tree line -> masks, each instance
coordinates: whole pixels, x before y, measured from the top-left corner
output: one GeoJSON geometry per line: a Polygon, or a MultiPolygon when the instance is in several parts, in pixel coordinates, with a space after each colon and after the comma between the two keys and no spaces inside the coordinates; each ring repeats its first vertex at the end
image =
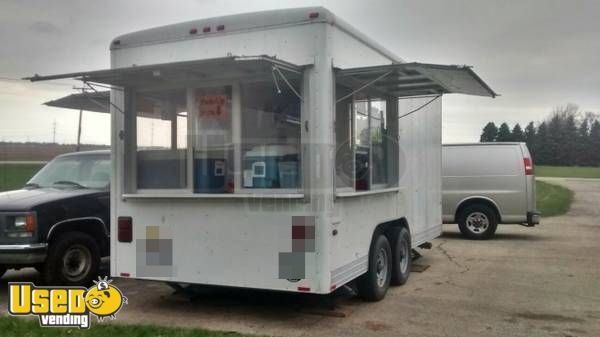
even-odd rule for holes
{"type": "Polygon", "coordinates": [[[498,127],[492,122],[487,123],[483,129],[480,139],[481,142],[526,142],[536,164],[543,165],[580,166],[600,166],[600,115],[588,112],[582,114],[576,104],[569,104],[555,108],[547,119],[539,123],[529,122],[524,129],[517,123],[512,128],[505,122],[498,127]]]}

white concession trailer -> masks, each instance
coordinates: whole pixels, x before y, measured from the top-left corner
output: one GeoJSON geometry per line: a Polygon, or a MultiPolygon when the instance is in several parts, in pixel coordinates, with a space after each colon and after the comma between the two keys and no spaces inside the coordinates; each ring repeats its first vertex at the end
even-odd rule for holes
{"type": "Polygon", "coordinates": [[[456,93],[495,97],[495,93],[468,67],[405,62],[322,7],[313,7],[252,13],[204,19],[145,30],[118,37],[111,42],[111,69],[50,76],[33,76],[32,81],[77,77],[92,87],[110,86],[113,173],[111,188],[111,275],[184,284],[204,284],[326,294],[356,279],[360,295],[369,300],[381,300],[390,284],[404,284],[410,271],[411,249],[427,243],[441,234],[441,94],[456,93]]]}

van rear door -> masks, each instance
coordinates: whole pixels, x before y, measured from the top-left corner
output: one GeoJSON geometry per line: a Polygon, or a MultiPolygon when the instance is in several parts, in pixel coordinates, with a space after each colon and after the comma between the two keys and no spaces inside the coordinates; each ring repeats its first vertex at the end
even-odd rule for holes
{"type": "Polygon", "coordinates": [[[529,225],[539,224],[539,214],[536,209],[536,188],[534,170],[534,163],[530,153],[526,144],[522,142],[520,145],[521,151],[523,155],[523,159],[525,175],[525,181],[527,208],[527,221],[529,225]]]}

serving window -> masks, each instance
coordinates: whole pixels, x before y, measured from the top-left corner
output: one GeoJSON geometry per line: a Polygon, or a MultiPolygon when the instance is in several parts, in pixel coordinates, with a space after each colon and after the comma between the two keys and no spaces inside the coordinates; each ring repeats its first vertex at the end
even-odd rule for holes
{"type": "Polygon", "coordinates": [[[382,98],[354,95],[348,96],[349,89],[337,85],[337,96],[342,98],[336,103],[336,117],[335,121],[336,139],[336,188],[338,192],[365,191],[397,187],[397,176],[396,172],[398,156],[397,127],[392,121],[397,121],[397,110],[394,105],[398,102],[393,98],[382,98]]]}
{"type": "Polygon", "coordinates": [[[172,189],[186,189],[187,143],[187,114],[186,91],[182,89],[170,89],[165,90],[139,91],[132,93],[134,111],[135,115],[131,129],[135,129],[135,143],[136,151],[132,157],[135,158],[134,172],[130,172],[135,178],[137,190],[172,189]]]}
{"type": "Polygon", "coordinates": [[[232,138],[232,85],[190,89],[194,115],[192,119],[193,156],[192,173],[193,193],[230,193],[235,190],[234,177],[234,146],[232,138]]]}
{"type": "MultiPolygon", "coordinates": [[[[241,150],[242,188],[254,190],[265,189],[297,190],[300,186],[301,175],[300,170],[300,111],[301,105],[300,100],[290,88],[278,86],[271,82],[241,84],[241,150]]],[[[299,83],[291,83],[297,87],[299,83]]]]}
{"type": "MultiPolygon", "coordinates": [[[[176,89],[126,90],[126,97],[136,118],[126,118],[126,162],[128,166],[126,181],[133,182],[126,185],[126,193],[159,193],[225,194],[244,193],[298,193],[301,187],[300,124],[301,101],[298,92],[286,86],[280,86],[272,80],[256,81],[249,82],[235,82],[212,86],[194,85],[176,89]]],[[[289,84],[300,88],[300,80],[293,80],[289,84]]]]}

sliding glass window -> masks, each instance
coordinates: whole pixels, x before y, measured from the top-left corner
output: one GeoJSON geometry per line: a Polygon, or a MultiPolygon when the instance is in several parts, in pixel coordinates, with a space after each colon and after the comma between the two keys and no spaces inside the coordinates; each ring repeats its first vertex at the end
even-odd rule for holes
{"type": "MultiPolygon", "coordinates": [[[[353,97],[337,102],[336,107],[336,186],[338,193],[350,190],[365,191],[380,189],[396,186],[397,176],[394,172],[398,156],[397,135],[397,129],[389,120],[397,121],[395,109],[388,109],[389,104],[397,101],[393,99],[376,99],[365,97],[353,97]]],[[[337,97],[344,97],[348,95],[341,86],[337,86],[337,97]]]]}
{"type": "Polygon", "coordinates": [[[186,94],[185,89],[169,89],[171,90],[139,91],[134,94],[133,103],[135,116],[132,127],[135,133],[134,153],[135,163],[135,188],[138,190],[173,189],[177,190],[186,188],[187,113],[186,94]]]}
{"type": "Polygon", "coordinates": [[[126,152],[126,191],[133,193],[194,193],[198,194],[217,193],[298,193],[301,185],[301,102],[299,89],[301,81],[297,79],[281,85],[270,80],[246,82],[232,82],[228,84],[208,86],[200,85],[174,89],[170,88],[147,90],[126,90],[126,98],[129,108],[125,118],[126,152]]]}

